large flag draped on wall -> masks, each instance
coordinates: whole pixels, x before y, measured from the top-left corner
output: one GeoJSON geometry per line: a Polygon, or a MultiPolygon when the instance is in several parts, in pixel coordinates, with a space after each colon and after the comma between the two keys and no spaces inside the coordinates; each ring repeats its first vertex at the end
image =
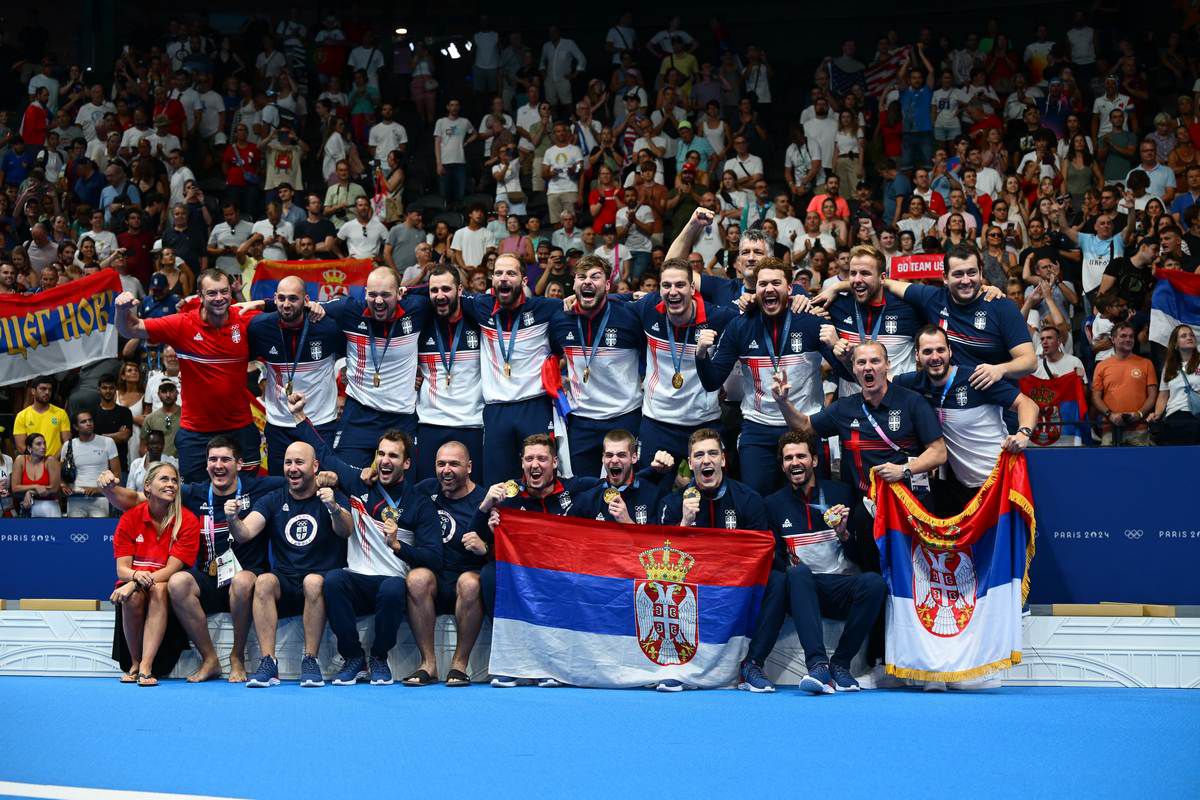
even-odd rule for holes
{"type": "Polygon", "coordinates": [[[872,480],[871,495],[876,505],[874,536],[880,552],[882,572],[890,590],[886,610],[886,667],[888,674],[917,680],[954,681],[971,680],[1020,663],[1022,639],[1021,610],[1028,591],[1028,569],[1034,553],[1035,526],[1031,488],[1024,456],[1002,452],[991,475],[960,516],[941,520],[930,515],[902,484],[872,480]]]}
{"type": "Polygon", "coordinates": [[[1035,401],[1039,407],[1039,420],[1030,442],[1036,446],[1078,446],[1091,442],[1090,428],[1086,422],[1088,410],[1086,392],[1081,378],[1076,372],[1072,371],[1046,380],[1030,375],[1020,378],[1020,391],[1035,401]]]}
{"type": "Polygon", "coordinates": [[[257,263],[250,288],[250,300],[267,299],[273,297],[279,280],[289,276],[297,276],[305,282],[308,298],[323,302],[343,296],[352,296],[361,300],[364,296],[366,280],[374,265],[370,259],[278,261],[265,260],[257,263]]]}
{"type": "Polygon", "coordinates": [[[1173,328],[1179,324],[1188,324],[1200,332],[1200,275],[1176,270],[1158,269],[1154,274],[1158,280],[1152,295],[1149,339],[1161,345],[1166,346],[1173,328]]]}
{"type": "Polygon", "coordinates": [[[115,296],[122,291],[121,279],[115,271],[107,269],[46,291],[26,295],[0,294],[0,351],[4,356],[0,361],[0,386],[23,382],[40,375],[58,373],[117,355],[117,332],[114,311],[115,296]]]}
{"type": "Polygon", "coordinates": [[[733,684],[748,646],[771,565],[774,541],[769,532],[620,524],[502,509],[496,536],[497,586],[489,672],[519,678],[553,678],[569,685],[609,688],[633,688],[671,678],[697,688],[718,688],[733,684]]]}

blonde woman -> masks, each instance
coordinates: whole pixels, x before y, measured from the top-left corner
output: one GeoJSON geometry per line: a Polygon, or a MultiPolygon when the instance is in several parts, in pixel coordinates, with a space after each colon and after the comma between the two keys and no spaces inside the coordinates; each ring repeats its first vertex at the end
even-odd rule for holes
{"type": "Polygon", "coordinates": [[[200,524],[196,517],[181,506],[179,472],[172,464],[160,462],[150,469],[145,479],[144,492],[147,499],[124,513],[118,522],[113,542],[118,584],[110,599],[118,608],[117,618],[131,662],[120,681],[145,686],[158,685],[153,670],[154,661],[167,629],[169,605],[167,582],[171,575],[191,565],[196,559],[199,544],[200,524]]]}

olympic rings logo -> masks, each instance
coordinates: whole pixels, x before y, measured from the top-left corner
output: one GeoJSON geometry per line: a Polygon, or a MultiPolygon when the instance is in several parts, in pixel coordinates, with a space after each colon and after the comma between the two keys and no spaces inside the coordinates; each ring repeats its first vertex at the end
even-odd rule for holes
{"type": "Polygon", "coordinates": [[[1143,529],[1127,529],[1123,532],[1127,539],[1134,540],[1140,540],[1143,536],[1143,529]]]}
{"type": "Polygon", "coordinates": [[[86,543],[89,538],[88,534],[84,533],[73,533],[70,538],[73,543],[79,544],[86,543]]]}

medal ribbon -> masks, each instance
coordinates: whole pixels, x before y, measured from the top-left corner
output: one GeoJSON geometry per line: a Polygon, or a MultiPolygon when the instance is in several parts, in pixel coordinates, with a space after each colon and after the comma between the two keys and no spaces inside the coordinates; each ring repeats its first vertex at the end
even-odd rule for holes
{"type": "MultiPolygon", "coordinates": [[[[204,533],[210,562],[216,557],[215,546],[215,508],[212,484],[209,481],[208,492],[208,503],[209,511],[208,518],[204,533]]],[[[240,477],[236,477],[235,499],[240,500],[242,493],[242,486],[240,477]]],[[[227,545],[232,549],[233,543],[232,535],[227,537],[227,545]]]]}
{"type": "MultiPolygon", "coordinates": [[[[779,372],[781,357],[776,356],[776,349],[772,332],[769,330],[767,321],[764,317],[763,323],[766,348],[774,371],[779,372]]],[[[779,344],[780,351],[784,350],[784,343],[788,340],[792,321],[792,313],[789,311],[784,311],[784,317],[785,317],[782,334],[779,344]]]]}
{"type": "Polygon", "coordinates": [[[377,354],[375,337],[373,331],[374,320],[372,320],[368,327],[368,335],[369,351],[376,376],[381,373],[381,365],[386,356],[387,351],[390,345],[391,339],[394,333],[396,320],[393,318],[388,327],[388,333],[383,347],[383,351],[381,355],[377,354]]]}
{"type": "Polygon", "coordinates": [[[682,374],[682,362],[687,343],[687,338],[692,328],[689,326],[685,327],[685,331],[682,344],[679,349],[678,353],[675,352],[676,341],[674,333],[674,325],[664,313],[669,349],[669,353],[675,374],[682,374]]]}
{"type": "Polygon", "coordinates": [[[435,320],[433,325],[434,329],[436,344],[441,362],[447,375],[451,374],[457,351],[461,340],[463,327],[462,320],[455,324],[453,339],[449,352],[446,350],[440,327],[435,320]]]}
{"type": "Polygon", "coordinates": [[[957,366],[952,366],[945,385],[942,391],[938,406],[938,412],[939,420],[944,422],[944,403],[950,389],[953,384],[957,369],[957,366]]]}
{"type": "MultiPolygon", "coordinates": [[[[285,386],[292,383],[306,340],[310,322],[307,312],[304,316],[303,325],[296,348],[291,358],[292,360],[291,366],[287,374],[285,386]]],[[[280,325],[281,337],[283,341],[284,352],[287,353],[289,336],[287,331],[280,325]]]]}
{"type": "Polygon", "coordinates": [[[497,336],[497,346],[500,351],[501,356],[505,364],[510,365],[514,354],[517,334],[521,321],[521,314],[515,310],[511,312],[512,318],[512,322],[507,349],[506,348],[504,342],[503,316],[498,312],[496,316],[497,336]]]}
{"type": "MultiPolygon", "coordinates": [[[[611,304],[606,300],[603,313],[589,354],[587,340],[584,334],[583,322],[580,316],[576,316],[576,324],[584,356],[584,369],[590,371],[590,365],[598,350],[603,333],[606,329],[611,310],[611,304]]],[[[589,319],[589,331],[591,328],[591,323],[589,319]]]]}
{"type": "MultiPolygon", "coordinates": [[[[868,341],[867,337],[860,313],[859,304],[855,301],[853,304],[856,325],[859,335],[859,343],[868,341]]],[[[878,339],[880,327],[886,307],[886,296],[885,294],[883,304],[880,308],[879,313],[875,320],[869,341],[874,341],[878,339]]]]}

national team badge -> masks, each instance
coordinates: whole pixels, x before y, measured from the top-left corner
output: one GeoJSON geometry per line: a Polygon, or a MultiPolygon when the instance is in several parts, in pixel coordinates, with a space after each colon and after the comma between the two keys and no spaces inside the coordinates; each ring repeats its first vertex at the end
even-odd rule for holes
{"type": "Polygon", "coordinates": [[[402,320],[401,330],[404,335],[411,334],[413,329],[412,320],[408,318],[402,320]]]}
{"type": "Polygon", "coordinates": [[[468,350],[469,349],[477,349],[479,345],[478,335],[475,330],[468,330],[465,337],[468,350]]]}
{"type": "Polygon", "coordinates": [[[898,329],[898,323],[896,317],[885,317],[884,322],[884,329],[886,334],[896,334],[898,329]]]}
{"type": "Polygon", "coordinates": [[[315,361],[320,360],[323,356],[323,347],[321,341],[312,341],[310,344],[310,358],[315,361]]]}
{"type": "Polygon", "coordinates": [[[522,325],[527,326],[532,326],[534,323],[534,318],[533,313],[527,312],[522,315],[522,325]]]}
{"type": "Polygon", "coordinates": [[[635,581],[634,588],[638,644],[650,662],[663,666],[687,664],[694,656],[699,642],[698,627],[698,596],[696,583],[685,583],[684,579],[695,563],[694,556],[672,547],[668,539],[661,548],[647,550],[640,553],[639,558],[648,579],[635,581]]]}
{"type": "Polygon", "coordinates": [[[985,311],[981,310],[976,312],[974,319],[974,326],[980,330],[985,330],[987,323],[987,315],[985,311]]]}
{"type": "Polygon", "coordinates": [[[798,353],[802,351],[803,347],[803,335],[799,332],[792,332],[790,335],[790,348],[792,353],[798,353]]]}
{"type": "Polygon", "coordinates": [[[955,394],[957,404],[961,407],[965,407],[968,400],[968,391],[967,386],[964,385],[957,388],[955,394]]]}
{"type": "Polygon", "coordinates": [[[232,342],[236,344],[241,342],[242,337],[240,329],[240,325],[235,323],[232,327],[231,337],[232,342]]]}
{"type": "Polygon", "coordinates": [[[724,515],[724,527],[727,529],[737,529],[737,517],[735,509],[726,509],[724,515]]]}
{"type": "Polygon", "coordinates": [[[974,564],[968,549],[954,550],[930,550],[914,537],[912,556],[914,604],[916,615],[923,627],[932,635],[947,638],[956,636],[966,628],[974,612],[976,603],[976,578],[974,564]]]}
{"type": "Polygon", "coordinates": [[[648,507],[645,505],[636,505],[634,511],[634,519],[637,524],[646,524],[648,517],[648,507]]]}
{"type": "Polygon", "coordinates": [[[615,347],[617,339],[617,330],[612,328],[606,328],[604,336],[604,343],[606,347],[615,347]]]}
{"type": "Polygon", "coordinates": [[[900,430],[901,424],[901,412],[898,410],[893,410],[888,413],[887,425],[890,431],[896,432],[900,430]]]}

